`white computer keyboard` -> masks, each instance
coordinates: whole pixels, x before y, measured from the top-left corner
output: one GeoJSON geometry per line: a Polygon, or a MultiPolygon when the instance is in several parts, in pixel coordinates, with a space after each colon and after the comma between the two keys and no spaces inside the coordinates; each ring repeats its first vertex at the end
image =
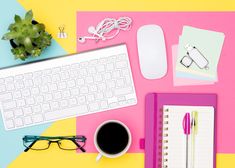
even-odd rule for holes
{"type": "Polygon", "coordinates": [[[117,46],[110,47],[72,55],[28,64],[0,70],[0,108],[6,130],[10,130],[30,126],[77,116],[94,113],[127,106],[136,105],[137,101],[130,65],[126,45],[122,44],[117,46]]]}

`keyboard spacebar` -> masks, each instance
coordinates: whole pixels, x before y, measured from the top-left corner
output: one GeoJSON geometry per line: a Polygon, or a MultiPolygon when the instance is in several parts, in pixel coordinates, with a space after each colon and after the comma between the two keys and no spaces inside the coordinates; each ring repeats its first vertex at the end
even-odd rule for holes
{"type": "Polygon", "coordinates": [[[77,114],[82,114],[88,112],[88,109],[86,105],[81,105],[76,107],[65,109],[59,110],[46,113],[45,114],[45,120],[54,120],[58,119],[65,118],[72,116],[79,115],[77,114]]]}

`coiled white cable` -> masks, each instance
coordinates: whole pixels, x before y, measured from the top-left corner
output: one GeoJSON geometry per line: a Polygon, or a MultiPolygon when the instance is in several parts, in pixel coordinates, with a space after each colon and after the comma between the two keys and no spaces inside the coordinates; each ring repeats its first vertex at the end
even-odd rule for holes
{"type": "Polygon", "coordinates": [[[107,40],[112,39],[116,36],[118,35],[121,30],[126,31],[130,30],[132,22],[132,19],[128,17],[121,17],[118,19],[110,18],[106,18],[99,23],[96,27],[91,26],[88,28],[88,32],[93,35],[91,36],[87,36],[79,37],[78,41],[82,43],[84,43],[86,40],[87,39],[99,41],[100,40],[107,40]]]}

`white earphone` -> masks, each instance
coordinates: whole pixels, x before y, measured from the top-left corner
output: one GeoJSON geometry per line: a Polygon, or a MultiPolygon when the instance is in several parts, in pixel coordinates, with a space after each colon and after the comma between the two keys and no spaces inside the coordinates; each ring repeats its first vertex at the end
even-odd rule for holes
{"type": "Polygon", "coordinates": [[[91,25],[88,29],[88,33],[92,34],[92,36],[87,36],[79,37],[78,40],[81,43],[85,43],[86,40],[93,40],[98,41],[100,40],[105,41],[105,40],[114,38],[115,36],[119,34],[120,30],[121,30],[125,31],[130,29],[132,21],[131,18],[127,17],[121,17],[117,20],[112,18],[106,18],[99,23],[96,27],[92,26],[91,25]],[[113,30],[116,30],[114,33],[113,30]]]}

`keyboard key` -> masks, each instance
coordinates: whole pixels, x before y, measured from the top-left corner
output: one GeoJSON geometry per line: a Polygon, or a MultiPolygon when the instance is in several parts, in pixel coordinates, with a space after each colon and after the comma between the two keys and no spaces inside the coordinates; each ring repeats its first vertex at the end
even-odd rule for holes
{"type": "Polygon", "coordinates": [[[14,124],[13,120],[7,120],[5,123],[5,125],[7,129],[11,129],[15,127],[14,124]]]}
{"type": "Polygon", "coordinates": [[[13,98],[16,99],[21,98],[21,96],[22,96],[20,91],[15,91],[13,94],[13,98]]]}
{"type": "Polygon", "coordinates": [[[96,68],[97,72],[104,72],[105,70],[105,66],[103,65],[98,65],[96,68]]]}
{"type": "Polygon", "coordinates": [[[120,60],[126,60],[126,55],[124,54],[119,54],[118,56],[117,54],[117,59],[120,60]]]}
{"type": "Polygon", "coordinates": [[[112,63],[110,63],[106,65],[106,70],[108,71],[112,71],[114,68],[114,64],[112,63]]]}
{"type": "Polygon", "coordinates": [[[109,106],[110,108],[114,108],[118,106],[117,102],[112,102],[114,103],[110,103],[109,106]]]}
{"type": "Polygon", "coordinates": [[[98,103],[96,102],[92,103],[90,103],[89,106],[89,111],[96,111],[100,109],[98,108],[100,108],[98,103]]]}
{"type": "Polygon", "coordinates": [[[58,88],[61,90],[65,89],[67,86],[66,82],[61,82],[59,83],[58,84],[58,88]]]}
{"type": "Polygon", "coordinates": [[[120,62],[116,62],[116,68],[119,69],[126,68],[127,66],[127,62],[125,61],[118,61],[120,62]]]}
{"type": "Polygon", "coordinates": [[[41,106],[40,105],[36,105],[32,107],[33,113],[40,113],[41,111],[41,106]]]}
{"type": "Polygon", "coordinates": [[[26,98],[26,104],[29,105],[33,105],[35,102],[34,98],[32,97],[28,97],[30,98],[26,98]]]}
{"type": "Polygon", "coordinates": [[[101,101],[101,103],[100,104],[102,109],[107,109],[108,107],[108,102],[106,101],[101,101]]]}
{"type": "Polygon", "coordinates": [[[123,87],[124,85],[124,79],[118,79],[116,82],[118,87],[123,87]]]}
{"type": "Polygon", "coordinates": [[[91,74],[95,74],[96,72],[96,71],[95,67],[90,67],[88,71],[90,75],[91,74]]]}
{"type": "Polygon", "coordinates": [[[16,100],[16,102],[18,107],[22,107],[26,105],[24,104],[26,104],[24,99],[18,99],[20,100],[16,100]]]}
{"type": "Polygon", "coordinates": [[[37,77],[42,75],[42,71],[37,71],[33,73],[33,77],[37,77]]]}
{"type": "Polygon", "coordinates": [[[41,77],[38,77],[34,78],[34,85],[38,86],[39,85],[42,83],[42,78],[41,77]]]}
{"type": "Polygon", "coordinates": [[[51,102],[50,105],[51,109],[54,110],[58,110],[59,108],[59,103],[57,102],[51,102]]]}
{"type": "Polygon", "coordinates": [[[113,95],[112,91],[107,91],[105,94],[107,98],[111,98],[113,95]]]}
{"type": "Polygon", "coordinates": [[[105,73],[104,76],[105,81],[106,80],[110,80],[111,78],[111,74],[109,73],[105,73]]]}
{"type": "Polygon", "coordinates": [[[4,84],[5,82],[6,81],[2,78],[0,78],[0,84],[4,84]]]}
{"type": "Polygon", "coordinates": [[[108,89],[113,88],[115,87],[115,83],[112,79],[111,81],[107,81],[106,84],[107,84],[107,88],[110,88],[108,89]]]}
{"type": "Polygon", "coordinates": [[[61,69],[60,67],[56,67],[52,69],[51,72],[52,74],[59,73],[61,69]]]}
{"type": "Polygon", "coordinates": [[[99,74],[98,74],[94,76],[94,80],[95,82],[99,82],[103,80],[101,75],[99,74]]]}
{"type": "Polygon", "coordinates": [[[120,88],[115,90],[114,93],[116,96],[121,95],[129,94],[133,92],[133,91],[132,87],[128,87],[124,88],[120,88]]]}
{"type": "Polygon", "coordinates": [[[21,92],[23,97],[27,97],[30,96],[30,90],[28,89],[23,89],[25,90],[21,90],[23,91],[21,92]]]}
{"type": "Polygon", "coordinates": [[[11,93],[3,93],[5,94],[0,94],[0,101],[12,100],[11,99],[13,98],[11,93]]]}
{"type": "Polygon", "coordinates": [[[78,103],[81,104],[85,104],[86,103],[86,99],[85,96],[81,96],[76,99],[78,99],[78,103]]]}
{"type": "Polygon", "coordinates": [[[15,87],[13,83],[10,83],[6,85],[6,89],[9,91],[11,91],[15,89],[15,87]]]}
{"type": "Polygon", "coordinates": [[[84,79],[78,79],[77,81],[77,85],[79,85],[80,86],[85,84],[85,83],[84,79]]]}
{"type": "Polygon", "coordinates": [[[32,87],[33,86],[33,82],[30,78],[29,80],[25,80],[24,83],[25,87],[32,87]]]}
{"type": "Polygon", "coordinates": [[[25,75],[24,73],[24,78],[27,79],[32,79],[33,75],[32,73],[26,73],[25,75]]]}
{"type": "Polygon", "coordinates": [[[54,93],[53,94],[53,98],[56,99],[61,99],[62,95],[60,92],[56,92],[54,93]]]}
{"type": "Polygon", "coordinates": [[[74,96],[79,95],[79,89],[78,88],[74,88],[70,90],[72,95],[74,96]]]}
{"type": "Polygon", "coordinates": [[[53,99],[52,94],[46,94],[44,95],[45,101],[49,101],[53,99]]]}
{"type": "Polygon", "coordinates": [[[55,83],[51,83],[53,84],[49,85],[49,89],[50,91],[54,91],[58,89],[57,84],[55,83]]]}
{"type": "Polygon", "coordinates": [[[106,90],[106,84],[105,83],[102,83],[98,84],[98,88],[101,92],[102,91],[106,90]]]}
{"type": "Polygon", "coordinates": [[[23,110],[25,116],[29,115],[33,113],[31,107],[24,107],[23,110]]]}
{"type": "Polygon", "coordinates": [[[40,89],[42,93],[47,93],[49,90],[48,86],[42,86],[40,89]]]}
{"type": "Polygon", "coordinates": [[[48,121],[57,119],[62,118],[66,116],[74,116],[78,114],[80,114],[87,113],[88,111],[87,106],[85,105],[82,105],[74,107],[71,108],[63,109],[63,113],[60,111],[56,111],[45,113],[45,119],[48,121]]]}
{"type": "Polygon", "coordinates": [[[16,118],[15,121],[15,126],[18,127],[23,126],[23,122],[21,118],[16,118]]]}
{"type": "Polygon", "coordinates": [[[53,75],[52,76],[52,82],[56,82],[60,81],[60,77],[59,74],[55,74],[53,75]]]}
{"type": "Polygon", "coordinates": [[[62,91],[62,98],[67,98],[71,96],[69,95],[71,95],[69,90],[64,90],[66,91],[62,91]]]}
{"type": "Polygon", "coordinates": [[[4,113],[5,120],[6,118],[7,120],[13,118],[14,118],[14,115],[13,111],[7,111],[5,112],[4,113]]]}
{"type": "Polygon", "coordinates": [[[69,79],[69,73],[66,71],[65,71],[61,73],[61,80],[65,80],[69,79]]]}
{"type": "Polygon", "coordinates": [[[97,93],[95,97],[96,97],[97,100],[100,100],[104,98],[104,94],[102,92],[98,92],[100,93],[97,93]]]}
{"type": "Polygon", "coordinates": [[[3,105],[3,109],[5,110],[12,109],[16,107],[16,102],[14,101],[10,101],[8,102],[4,102],[3,105]]]}
{"type": "Polygon", "coordinates": [[[77,101],[76,98],[71,98],[73,99],[69,99],[69,104],[70,106],[74,106],[77,105],[77,101]]]}
{"type": "Polygon", "coordinates": [[[112,78],[119,78],[120,76],[120,71],[114,71],[112,74],[112,78]]]}
{"type": "Polygon", "coordinates": [[[89,91],[92,92],[96,92],[97,90],[97,86],[95,85],[90,85],[89,87],[89,91]]]}
{"type": "Polygon", "coordinates": [[[50,70],[52,69],[46,69],[43,71],[43,75],[50,75],[52,71],[50,70]]]}
{"type": "Polygon", "coordinates": [[[87,101],[90,102],[94,101],[95,100],[95,96],[93,94],[85,96],[87,97],[87,101]]]}
{"type": "Polygon", "coordinates": [[[76,84],[74,80],[71,80],[67,82],[68,87],[70,88],[75,87],[76,84]]]}
{"type": "Polygon", "coordinates": [[[31,89],[31,93],[34,95],[38,95],[40,92],[38,87],[35,87],[31,89]]]}
{"type": "Polygon", "coordinates": [[[32,124],[32,120],[31,116],[27,116],[24,118],[24,122],[26,126],[27,125],[32,124]]]}
{"type": "Polygon", "coordinates": [[[43,101],[43,96],[40,95],[35,98],[35,99],[37,103],[42,103],[43,101]]]}
{"type": "Polygon", "coordinates": [[[93,83],[93,78],[91,77],[86,77],[85,82],[88,84],[93,83]]]}
{"type": "Polygon", "coordinates": [[[43,121],[43,117],[42,114],[35,114],[37,115],[33,115],[32,118],[33,122],[35,123],[39,123],[43,121]]]}
{"type": "MultiPolygon", "coordinates": [[[[15,84],[15,88],[17,89],[21,89],[24,88],[24,83],[21,81],[17,81],[15,84]]],[[[1,90],[1,89],[0,88],[0,90],[1,90]]]]}
{"type": "Polygon", "coordinates": [[[88,92],[88,87],[84,86],[80,88],[80,93],[83,94],[87,94],[88,92]]]}
{"type": "Polygon", "coordinates": [[[14,115],[17,117],[24,115],[23,114],[23,110],[21,109],[15,109],[14,111],[14,115]]]}
{"type": "Polygon", "coordinates": [[[43,76],[42,79],[42,84],[47,84],[51,82],[52,81],[50,76],[43,76]]]}
{"type": "Polygon", "coordinates": [[[66,100],[61,100],[60,102],[60,106],[63,108],[68,107],[68,101],[66,100]]]}
{"type": "Polygon", "coordinates": [[[8,83],[13,83],[14,79],[13,77],[9,77],[5,78],[5,83],[10,84],[8,83]]]}
{"type": "Polygon", "coordinates": [[[49,103],[44,103],[46,104],[42,104],[42,110],[45,112],[51,111],[49,110],[51,109],[49,103]]]}
{"type": "Polygon", "coordinates": [[[6,91],[6,89],[5,85],[0,85],[0,93],[4,93],[2,92],[6,91]]]}

